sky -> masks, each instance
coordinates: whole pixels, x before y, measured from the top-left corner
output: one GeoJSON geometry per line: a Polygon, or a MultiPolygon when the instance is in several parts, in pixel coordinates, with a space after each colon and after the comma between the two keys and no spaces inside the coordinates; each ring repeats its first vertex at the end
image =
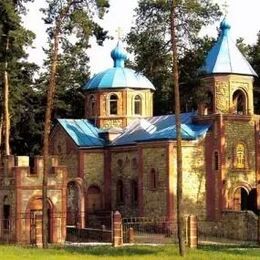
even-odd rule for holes
{"type": "MultiPolygon", "coordinates": [[[[113,62],[110,56],[110,52],[115,46],[117,41],[118,29],[120,26],[124,36],[130,31],[130,27],[134,25],[134,8],[136,8],[138,0],[110,0],[110,9],[100,24],[116,39],[112,40],[106,40],[102,47],[96,45],[95,40],[91,40],[91,47],[88,52],[90,59],[90,70],[92,75],[113,66],[113,62]]],[[[244,38],[246,43],[251,44],[255,43],[257,34],[260,30],[260,0],[212,0],[224,8],[225,1],[227,4],[227,17],[231,26],[231,33],[234,40],[240,37],[244,38]]],[[[41,19],[42,15],[39,9],[47,5],[46,4],[45,0],[36,0],[28,5],[29,12],[23,19],[25,27],[34,32],[37,36],[34,42],[34,48],[29,50],[30,53],[29,60],[34,62],[41,66],[44,58],[44,54],[42,48],[46,43],[47,36],[46,33],[46,27],[41,19]]],[[[216,28],[220,24],[216,24],[202,30],[201,34],[207,34],[216,38],[217,34],[216,28]]]]}

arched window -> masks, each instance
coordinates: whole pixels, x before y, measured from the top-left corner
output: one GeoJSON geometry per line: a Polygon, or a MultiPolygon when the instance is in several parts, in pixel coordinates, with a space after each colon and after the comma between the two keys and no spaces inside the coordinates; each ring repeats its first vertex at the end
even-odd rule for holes
{"type": "Polygon", "coordinates": [[[89,105],[90,115],[94,116],[95,114],[96,116],[96,100],[94,96],[92,96],[94,95],[90,96],[89,101],[89,105]]]}
{"type": "Polygon", "coordinates": [[[117,115],[118,113],[118,99],[117,95],[113,94],[110,96],[109,103],[109,109],[110,115],[117,115]]]}
{"type": "Polygon", "coordinates": [[[138,185],[136,180],[132,180],[131,183],[131,196],[132,204],[135,205],[138,203],[138,185]]]}
{"type": "Polygon", "coordinates": [[[118,180],[117,185],[116,193],[117,201],[118,204],[123,204],[124,202],[124,187],[123,182],[122,180],[118,180]]]}
{"type": "Polygon", "coordinates": [[[152,168],[150,174],[150,185],[151,189],[156,189],[158,185],[157,180],[157,176],[156,172],[154,168],[152,168]]]}
{"type": "Polygon", "coordinates": [[[3,202],[3,219],[4,223],[3,224],[3,229],[7,231],[10,231],[10,224],[11,212],[11,208],[9,200],[10,199],[6,196],[5,195],[3,202]]]}
{"type": "Polygon", "coordinates": [[[134,114],[137,115],[141,115],[142,113],[142,100],[140,96],[138,94],[136,97],[135,95],[134,102],[134,114]]]}
{"type": "Polygon", "coordinates": [[[238,168],[245,168],[245,148],[244,144],[241,143],[236,146],[235,156],[236,158],[235,163],[235,167],[238,168]]]}
{"type": "Polygon", "coordinates": [[[233,103],[234,113],[237,114],[242,114],[240,115],[246,114],[246,97],[242,90],[238,90],[234,92],[233,97],[233,103]]]}
{"type": "Polygon", "coordinates": [[[219,170],[219,155],[217,151],[215,151],[214,154],[214,170],[219,170]]]}
{"type": "Polygon", "coordinates": [[[204,111],[205,115],[210,114],[214,113],[213,112],[213,95],[209,90],[206,95],[206,96],[205,113],[204,111]]]}

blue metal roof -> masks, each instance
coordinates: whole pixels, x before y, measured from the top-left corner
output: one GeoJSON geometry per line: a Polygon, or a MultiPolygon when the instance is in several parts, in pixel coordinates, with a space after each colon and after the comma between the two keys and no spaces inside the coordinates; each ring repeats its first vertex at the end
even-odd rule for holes
{"type": "Polygon", "coordinates": [[[82,87],[86,90],[91,90],[121,88],[131,88],[150,89],[155,90],[153,85],[143,74],[135,72],[134,70],[124,67],[124,63],[127,58],[126,52],[123,48],[120,41],[119,41],[116,47],[112,50],[111,55],[114,61],[114,67],[106,70],[95,75],[82,87]]]}
{"type": "MultiPolygon", "coordinates": [[[[175,115],[167,115],[165,116],[160,116],[143,119],[139,119],[135,120],[132,124],[125,128],[124,133],[114,140],[112,144],[115,145],[120,145],[133,144],[140,141],[168,140],[176,140],[176,126],[175,115]]],[[[195,140],[205,135],[208,130],[210,126],[209,124],[196,124],[192,123],[192,119],[195,115],[195,113],[182,113],[181,116],[181,132],[183,140],[195,140]]]]}
{"type": "Polygon", "coordinates": [[[257,76],[257,74],[239,50],[231,38],[230,31],[231,26],[230,26],[225,18],[224,18],[220,25],[220,29],[221,31],[219,37],[217,41],[213,47],[209,52],[207,56],[204,64],[201,69],[202,72],[208,74],[216,74],[220,73],[237,74],[257,76]]]}
{"type": "MultiPolygon", "coordinates": [[[[174,115],[166,115],[164,116],[159,116],[142,119],[138,119],[124,129],[122,134],[113,141],[110,145],[114,146],[121,145],[130,145],[142,141],[169,140],[176,140],[176,123],[174,115]]],[[[99,137],[99,133],[102,133],[102,129],[97,128],[91,124],[87,119],[58,119],[59,123],[76,144],[81,148],[86,148],[103,147],[106,145],[105,140],[99,137]]],[[[195,140],[205,135],[211,125],[208,124],[196,124],[192,123],[192,119],[195,115],[195,113],[183,113],[181,116],[181,131],[183,140],[195,140]]]]}
{"type": "Polygon", "coordinates": [[[104,145],[104,141],[100,137],[99,139],[99,134],[100,130],[91,124],[88,120],[84,119],[58,119],[59,124],[62,126],[67,133],[73,140],[76,144],[77,146],[82,147],[101,147],[104,145]]]}

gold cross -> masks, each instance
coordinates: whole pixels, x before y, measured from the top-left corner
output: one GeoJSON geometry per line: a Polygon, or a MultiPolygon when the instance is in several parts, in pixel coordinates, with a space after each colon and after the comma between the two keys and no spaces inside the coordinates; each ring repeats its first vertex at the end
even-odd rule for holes
{"type": "Polygon", "coordinates": [[[118,27],[116,31],[118,39],[119,40],[121,40],[123,37],[123,29],[120,27],[118,27]]]}
{"type": "Polygon", "coordinates": [[[228,10],[229,6],[227,2],[227,0],[225,0],[223,6],[224,16],[226,17],[228,13],[228,10]]]}

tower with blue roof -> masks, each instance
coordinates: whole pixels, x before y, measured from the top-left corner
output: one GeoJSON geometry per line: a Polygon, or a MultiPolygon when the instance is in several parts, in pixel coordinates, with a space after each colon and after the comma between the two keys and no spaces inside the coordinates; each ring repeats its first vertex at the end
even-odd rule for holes
{"type": "Polygon", "coordinates": [[[259,118],[254,114],[253,93],[253,82],[257,74],[232,40],[231,35],[231,27],[226,18],[224,18],[220,25],[220,32],[217,41],[209,52],[201,69],[202,76],[201,83],[201,90],[206,98],[199,106],[199,111],[197,119],[201,123],[205,122],[213,124],[205,143],[206,158],[205,156],[207,192],[206,195],[208,217],[213,219],[220,218],[223,210],[230,209],[238,211],[247,209],[257,212],[260,208],[260,202],[256,195],[260,193],[260,177],[258,172],[259,160],[257,155],[259,152],[259,144],[258,140],[259,132],[259,118]]]}
{"type": "Polygon", "coordinates": [[[253,100],[253,81],[257,74],[240,51],[231,38],[231,27],[226,18],[224,18],[220,25],[220,33],[216,43],[209,52],[203,65],[201,71],[204,76],[202,80],[203,89],[206,98],[206,102],[200,106],[200,113],[202,114],[218,113],[225,114],[254,115],[253,100]]]}
{"type": "Polygon", "coordinates": [[[131,69],[125,67],[125,62],[127,58],[127,54],[120,41],[119,40],[116,46],[112,51],[111,54],[114,64],[113,68],[110,68],[93,76],[84,86],[85,94],[85,117],[90,120],[97,126],[103,128],[107,128],[118,127],[122,128],[130,124],[134,119],[152,116],[153,112],[153,93],[155,89],[152,83],[142,74],[131,69]]]}

